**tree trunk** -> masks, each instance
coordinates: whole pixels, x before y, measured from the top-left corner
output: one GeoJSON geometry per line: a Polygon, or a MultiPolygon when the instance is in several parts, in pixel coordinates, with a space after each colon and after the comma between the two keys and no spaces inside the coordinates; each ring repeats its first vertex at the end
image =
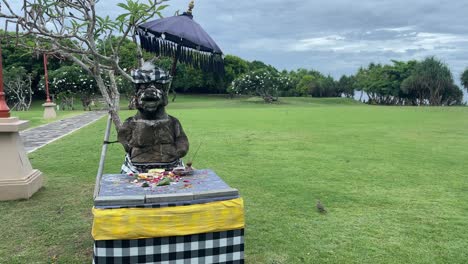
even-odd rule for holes
{"type": "Polygon", "coordinates": [[[27,106],[27,110],[29,110],[31,106],[32,100],[32,93],[33,95],[32,86],[32,77],[30,74],[28,77],[29,82],[28,86],[29,90],[28,89],[29,93],[29,100],[27,106]]]}
{"type": "MultiPolygon", "coordinates": [[[[102,73],[96,74],[95,72],[93,73],[95,80],[96,78],[97,85],[101,93],[101,94],[108,105],[108,109],[116,129],[118,131],[122,125],[121,120],[118,114],[119,94],[119,93],[115,84],[115,80],[110,82],[112,83],[111,84],[109,88],[112,92],[115,98],[111,97],[101,75],[102,73]]],[[[112,71],[111,75],[114,76],[112,71]]],[[[109,77],[112,79],[110,75],[109,77]]]]}

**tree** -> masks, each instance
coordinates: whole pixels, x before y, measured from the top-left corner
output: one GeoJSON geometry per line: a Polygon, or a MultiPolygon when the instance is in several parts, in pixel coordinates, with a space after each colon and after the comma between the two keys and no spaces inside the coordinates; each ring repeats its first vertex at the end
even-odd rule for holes
{"type": "Polygon", "coordinates": [[[411,75],[402,82],[401,87],[401,88],[403,92],[410,101],[412,105],[425,105],[427,102],[427,98],[429,98],[430,92],[428,88],[424,86],[417,80],[417,76],[413,75],[411,75]]]}
{"type": "Polygon", "coordinates": [[[442,101],[442,105],[448,106],[457,105],[461,105],[463,101],[463,92],[457,85],[453,84],[445,89],[443,93],[441,103],[442,101]]]}
{"type": "Polygon", "coordinates": [[[332,76],[328,75],[328,76],[320,78],[317,86],[313,87],[310,92],[313,97],[340,97],[342,93],[339,93],[337,88],[337,84],[332,76]]]}
{"type": "Polygon", "coordinates": [[[463,86],[464,86],[467,91],[468,91],[468,67],[462,74],[461,78],[461,82],[463,86]]]}
{"type": "Polygon", "coordinates": [[[289,85],[290,81],[288,77],[284,76],[277,72],[266,69],[259,69],[248,73],[234,80],[231,89],[233,94],[242,95],[242,94],[255,95],[262,97],[263,100],[268,103],[271,103],[278,100],[278,91],[283,87],[289,85]]]}
{"type": "Polygon", "coordinates": [[[142,56],[144,61],[153,59],[154,55],[144,50],[139,50],[143,53],[137,56],[136,52],[139,48],[138,44],[132,40],[128,38],[124,38],[121,36],[111,36],[107,39],[98,39],[98,48],[99,52],[107,56],[109,54],[113,55],[112,51],[113,47],[118,45],[121,41],[119,52],[119,59],[120,57],[119,65],[125,72],[129,72],[132,69],[138,68],[140,66],[140,62],[138,56],[142,56]]]}
{"type": "Polygon", "coordinates": [[[270,65],[268,65],[263,62],[254,60],[249,65],[249,71],[254,71],[264,69],[270,71],[276,71],[278,70],[274,67],[270,65]]]}
{"type": "Polygon", "coordinates": [[[293,83],[295,83],[295,90],[297,94],[302,96],[323,97],[338,97],[342,95],[338,88],[337,84],[331,75],[325,76],[318,71],[310,70],[300,69],[296,72],[291,72],[290,75],[293,83]]]}
{"type": "Polygon", "coordinates": [[[4,70],[4,85],[8,100],[11,106],[11,109],[19,111],[26,111],[30,108],[32,101],[32,97],[33,93],[32,88],[32,75],[27,72],[25,68],[12,66],[4,70]]]}
{"type": "MultiPolygon", "coordinates": [[[[28,48],[40,53],[54,54],[71,60],[92,76],[108,106],[113,122],[118,130],[122,124],[118,113],[120,96],[115,78],[118,73],[131,81],[131,76],[120,66],[120,51],[126,39],[130,39],[136,42],[136,25],[146,21],[156,15],[161,16],[160,12],[167,6],[161,4],[168,0],[147,0],[147,4],[132,0],[128,0],[124,3],[116,4],[126,12],[118,16],[116,21],[112,21],[109,16],[103,17],[98,15],[96,11],[96,0],[57,1],[53,0],[24,0],[21,13],[15,12],[11,7],[8,0],[2,0],[4,5],[0,14],[0,18],[7,19],[8,23],[17,24],[16,41],[20,46],[28,48]],[[19,30],[35,38],[33,43],[20,38],[19,30]],[[98,48],[99,42],[109,43],[109,49],[104,52],[98,48]],[[114,33],[122,33],[122,39],[116,43],[111,39],[114,33]],[[105,78],[109,78],[109,86],[105,82],[105,78]]],[[[140,64],[143,59],[142,51],[138,45],[135,52],[140,64]]]]}
{"type": "Polygon", "coordinates": [[[391,68],[378,64],[371,63],[367,68],[361,68],[358,72],[356,76],[357,84],[364,92],[366,92],[369,98],[369,103],[384,104],[389,104],[392,98],[393,93],[392,93],[394,85],[392,85],[392,81],[388,74],[389,69],[391,68]]]}
{"type": "Polygon", "coordinates": [[[224,59],[225,69],[224,79],[224,83],[228,85],[231,85],[233,80],[249,71],[249,66],[248,62],[236,56],[230,55],[226,55],[224,59]]]}
{"type": "MultiPolygon", "coordinates": [[[[0,29],[0,34],[3,35],[7,34],[10,36],[1,38],[3,61],[4,67],[10,68],[8,67],[24,68],[29,75],[30,73],[32,83],[31,87],[33,92],[33,97],[45,99],[44,89],[41,91],[38,87],[41,77],[44,73],[43,57],[29,48],[18,45],[10,40],[15,36],[14,33],[2,31],[0,29]]],[[[64,65],[69,65],[71,64],[52,56],[48,61],[48,70],[54,70],[64,65]]],[[[34,45],[34,37],[20,33],[19,36],[23,41],[29,43],[30,45],[34,45]]]]}
{"type": "Polygon", "coordinates": [[[203,87],[205,83],[205,79],[203,78],[203,74],[201,70],[188,65],[180,64],[177,69],[177,72],[180,72],[174,80],[173,86],[177,91],[184,92],[194,91],[198,88],[203,87]]]}
{"type": "Polygon", "coordinates": [[[406,90],[418,91],[420,97],[419,101],[427,100],[430,105],[442,105],[445,93],[452,93],[451,90],[454,89],[454,81],[450,70],[447,65],[434,57],[429,57],[416,65],[412,73],[405,82],[403,86],[406,90]]]}
{"type": "Polygon", "coordinates": [[[289,74],[288,74],[294,87],[297,88],[297,86],[302,79],[305,75],[312,75],[314,74],[310,74],[310,71],[306,69],[302,68],[299,69],[290,71],[289,74]]]}
{"type": "Polygon", "coordinates": [[[324,77],[320,72],[312,70],[299,69],[297,72],[291,72],[290,74],[295,90],[296,93],[301,96],[307,96],[311,95],[312,91],[317,89],[316,88],[319,84],[321,79],[324,77]]]}
{"type": "Polygon", "coordinates": [[[354,91],[355,82],[355,78],[354,76],[350,76],[342,75],[337,84],[337,88],[339,93],[344,95],[348,98],[352,98],[354,97],[355,89],[354,91]]]}
{"type": "Polygon", "coordinates": [[[312,75],[308,74],[303,76],[302,77],[296,86],[296,91],[299,95],[306,96],[310,95],[311,91],[312,89],[313,91],[314,87],[318,85],[318,81],[316,77],[312,75]]]}
{"type": "Polygon", "coordinates": [[[382,104],[403,104],[403,101],[411,98],[412,94],[409,94],[401,88],[402,84],[411,74],[416,64],[416,61],[403,62],[399,61],[392,61],[393,64],[389,65],[384,65],[372,63],[366,68],[360,68],[354,78],[354,89],[356,90],[365,92],[369,98],[369,103],[382,104]]]}

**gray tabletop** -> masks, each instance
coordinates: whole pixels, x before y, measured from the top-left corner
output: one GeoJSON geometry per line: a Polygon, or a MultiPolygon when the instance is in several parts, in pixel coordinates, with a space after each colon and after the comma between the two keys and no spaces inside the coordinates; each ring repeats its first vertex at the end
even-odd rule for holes
{"type": "Polygon", "coordinates": [[[227,199],[231,199],[239,196],[238,191],[229,187],[213,170],[197,170],[190,176],[181,177],[178,182],[174,182],[167,186],[152,186],[145,188],[141,187],[142,183],[134,183],[134,178],[124,174],[109,174],[103,175],[99,192],[95,200],[95,205],[99,207],[125,207],[151,205],[163,205],[192,204],[227,199]]]}

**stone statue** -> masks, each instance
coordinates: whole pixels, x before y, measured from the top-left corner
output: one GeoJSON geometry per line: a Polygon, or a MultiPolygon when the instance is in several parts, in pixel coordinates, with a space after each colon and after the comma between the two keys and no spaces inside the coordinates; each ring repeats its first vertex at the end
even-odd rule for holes
{"type": "Polygon", "coordinates": [[[140,69],[133,71],[132,74],[136,87],[136,105],[138,112],[135,116],[128,118],[123,124],[118,133],[118,139],[127,153],[126,161],[122,169],[123,173],[136,172],[145,172],[149,169],[156,168],[162,168],[171,169],[182,164],[180,159],[186,155],[189,149],[189,144],[188,139],[178,119],[166,113],[165,108],[168,104],[168,92],[164,87],[170,80],[162,70],[155,68],[151,65],[146,65],[140,69]]]}

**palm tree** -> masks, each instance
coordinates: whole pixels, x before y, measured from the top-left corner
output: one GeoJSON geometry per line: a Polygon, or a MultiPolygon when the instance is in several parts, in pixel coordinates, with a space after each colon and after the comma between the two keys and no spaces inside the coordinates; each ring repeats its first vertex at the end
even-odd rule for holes
{"type": "Polygon", "coordinates": [[[441,105],[443,97],[445,91],[454,84],[452,74],[449,68],[446,64],[439,60],[434,57],[428,57],[423,61],[417,64],[414,71],[410,77],[411,82],[407,81],[404,86],[407,86],[407,88],[417,90],[425,90],[429,92],[428,96],[428,100],[430,105],[441,105]]]}
{"type": "Polygon", "coordinates": [[[468,69],[467,67],[463,73],[462,72],[461,78],[461,82],[463,86],[464,86],[467,91],[468,91],[468,69]]]}

